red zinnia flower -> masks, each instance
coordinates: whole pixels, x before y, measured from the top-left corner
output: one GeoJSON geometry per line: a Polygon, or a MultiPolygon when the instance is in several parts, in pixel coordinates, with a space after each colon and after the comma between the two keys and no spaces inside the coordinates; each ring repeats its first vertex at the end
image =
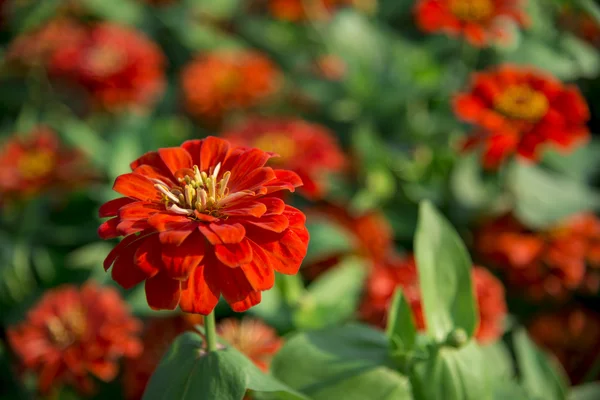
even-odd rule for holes
{"type": "Polygon", "coordinates": [[[280,73],[275,65],[263,54],[251,51],[209,53],[202,56],[193,61],[184,68],[181,75],[181,82],[184,100],[186,108],[190,114],[210,120],[218,120],[227,112],[234,110],[250,108],[257,105],[277,91],[281,77],[280,73]]]}
{"type": "Polygon", "coordinates": [[[314,0],[310,1],[302,0],[269,0],[268,7],[272,15],[279,19],[296,22],[311,19],[326,19],[338,8],[352,3],[352,0],[314,0]]]}
{"type": "Polygon", "coordinates": [[[568,374],[573,385],[582,383],[587,373],[598,359],[600,355],[600,315],[596,312],[580,307],[579,307],[541,315],[535,318],[529,326],[529,332],[533,339],[542,347],[554,354],[562,364],[568,374]]]}
{"type": "Polygon", "coordinates": [[[139,356],[135,357],[126,358],[123,367],[123,382],[125,398],[128,400],[135,400],[142,399],[146,386],[159,363],[177,336],[184,332],[193,330],[195,325],[201,323],[200,316],[190,314],[184,317],[178,316],[162,318],[153,318],[147,322],[141,337],[144,350],[139,356]]]}
{"type": "Polygon", "coordinates": [[[524,1],[520,0],[418,0],[415,7],[416,21],[420,28],[426,33],[441,32],[454,36],[463,35],[470,44],[481,47],[486,45],[493,40],[501,40],[507,37],[507,29],[503,26],[511,21],[523,27],[529,21],[524,9],[524,1]]]}
{"type": "Polygon", "coordinates": [[[100,217],[113,217],[100,226],[99,235],[105,239],[126,236],[105,259],[104,269],[112,268],[112,277],[125,288],[130,288],[144,281],[148,303],[153,309],[174,309],[178,305],[185,312],[210,314],[222,294],[234,311],[242,312],[261,301],[261,291],[270,289],[274,283],[274,270],[286,274],[296,274],[306,253],[308,240],[304,214],[277,197],[282,190],[292,191],[303,183],[294,172],[263,167],[272,155],[261,150],[230,146],[228,141],[208,136],[208,139],[187,141],[179,147],[160,149],[146,154],[131,164],[133,172],[119,176],[112,189],[125,196],[106,203],[100,209],[100,217]]]}
{"type": "MultiPolygon", "coordinates": [[[[371,324],[384,328],[386,324],[389,307],[396,288],[401,287],[404,295],[411,307],[417,330],[426,330],[418,278],[418,274],[413,257],[402,258],[394,257],[385,262],[376,265],[367,281],[365,296],[359,310],[362,319],[371,324]]],[[[479,314],[479,325],[474,335],[479,342],[485,343],[493,341],[503,334],[502,323],[507,311],[503,286],[500,281],[484,268],[475,266],[472,271],[472,277],[479,314]]]]}
{"type": "Polygon", "coordinates": [[[270,163],[275,166],[291,170],[297,173],[303,182],[302,192],[312,198],[322,197],[326,189],[326,173],[341,171],[345,164],[345,157],[338,144],[333,133],[326,128],[319,125],[300,120],[280,120],[256,119],[251,120],[229,132],[225,132],[222,136],[237,145],[258,148],[278,154],[280,157],[271,159],[270,163]]]}
{"type": "Polygon", "coordinates": [[[250,359],[257,366],[265,372],[269,370],[269,366],[273,357],[283,344],[283,340],[279,337],[274,329],[265,324],[261,321],[256,319],[245,318],[240,321],[236,319],[231,318],[221,321],[217,326],[217,333],[230,344],[250,359]]]}
{"type": "Polygon", "coordinates": [[[105,381],[111,381],[117,375],[119,358],[123,356],[135,356],[141,352],[141,344],[136,336],[141,329],[141,323],[130,315],[126,305],[115,289],[98,286],[92,283],[88,283],[79,289],[73,286],[63,286],[47,292],[36,306],[28,312],[27,320],[8,330],[8,337],[11,346],[22,362],[25,369],[39,373],[38,389],[43,394],[47,394],[52,388],[67,384],[72,386],[85,395],[93,391],[94,385],[91,375],[105,381]]]}
{"type": "Polygon", "coordinates": [[[16,197],[21,198],[33,195],[53,187],[74,187],[83,182],[91,180],[94,176],[81,153],[77,151],[64,148],[51,130],[45,127],[39,126],[33,130],[25,137],[14,135],[0,147],[0,197],[12,198],[16,197]]]}
{"type": "Polygon", "coordinates": [[[537,160],[541,149],[547,142],[566,150],[589,138],[589,131],[585,125],[590,116],[586,102],[576,87],[564,85],[557,80],[540,72],[529,69],[510,66],[504,66],[492,71],[475,74],[470,92],[457,95],[454,104],[455,112],[462,120],[476,125],[478,129],[473,136],[466,144],[467,148],[477,145],[483,146],[483,163],[486,168],[496,168],[510,155],[515,153],[529,160],[537,160]]]}
{"type": "Polygon", "coordinates": [[[567,296],[569,292],[578,289],[584,281],[586,272],[586,260],[590,266],[600,266],[600,222],[594,215],[588,214],[577,215],[550,229],[539,232],[530,231],[510,215],[502,216],[486,223],[476,234],[475,246],[480,255],[491,264],[504,270],[510,286],[525,292],[531,297],[538,300],[548,295],[556,299],[561,299],[567,296]]]}
{"type": "Polygon", "coordinates": [[[50,61],[50,70],[53,75],[82,86],[100,106],[112,110],[130,106],[146,107],[154,103],[165,87],[164,74],[165,60],[160,48],[142,33],[125,27],[109,23],[102,23],[88,30],[85,39],[62,44],[53,54],[50,61]]]}

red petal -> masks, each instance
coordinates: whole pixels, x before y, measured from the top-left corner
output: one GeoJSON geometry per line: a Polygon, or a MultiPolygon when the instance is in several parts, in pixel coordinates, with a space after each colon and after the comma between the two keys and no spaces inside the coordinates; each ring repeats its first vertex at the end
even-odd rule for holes
{"type": "Polygon", "coordinates": [[[146,279],[145,289],[148,305],[154,310],[174,310],[179,303],[181,291],[180,286],[181,284],[179,280],[171,279],[164,271],[147,280],[146,279]]]}
{"type": "Polygon", "coordinates": [[[279,233],[284,231],[289,227],[289,222],[287,218],[283,215],[273,215],[269,216],[264,216],[260,218],[256,219],[250,219],[245,222],[263,229],[279,233]]]}
{"type": "Polygon", "coordinates": [[[175,230],[164,231],[159,233],[160,242],[166,245],[171,245],[178,246],[182,244],[195,229],[195,224],[190,223],[189,229],[175,230]]]}
{"type": "Polygon", "coordinates": [[[118,231],[117,227],[120,222],[119,218],[112,218],[108,220],[101,224],[98,230],[98,235],[103,239],[110,239],[118,237],[123,235],[118,231]]]}
{"type": "Polygon", "coordinates": [[[216,292],[215,288],[218,288],[225,299],[229,303],[237,302],[247,297],[253,290],[244,273],[240,268],[230,268],[222,264],[217,260],[215,258],[214,263],[208,261],[204,264],[208,267],[205,271],[205,278],[208,285],[214,293],[216,292]]]}
{"type": "Polygon", "coordinates": [[[222,242],[218,235],[217,235],[207,226],[200,224],[199,226],[198,224],[198,229],[207,240],[213,245],[221,244],[222,242]]]}
{"type": "Polygon", "coordinates": [[[220,293],[213,293],[209,287],[205,279],[204,272],[206,267],[204,265],[200,265],[194,269],[188,280],[182,283],[182,289],[180,303],[179,305],[182,311],[192,313],[199,313],[207,316],[214,308],[218,302],[220,293]]]}
{"type": "Polygon", "coordinates": [[[229,186],[231,193],[246,190],[254,191],[265,185],[269,182],[275,179],[276,175],[272,168],[268,167],[262,167],[237,176],[232,176],[228,186],[229,186]]]}
{"type": "Polygon", "coordinates": [[[120,208],[133,202],[135,200],[125,197],[121,197],[107,202],[100,207],[99,212],[99,216],[100,218],[116,216],[120,208]]]}
{"type": "Polygon", "coordinates": [[[120,209],[118,214],[120,219],[125,220],[129,220],[148,219],[152,215],[162,211],[164,211],[164,207],[158,204],[146,202],[135,202],[125,206],[120,209]]]}
{"type": "Polygon", "coordinates": [[[244,312],[255,305],[259,304],[261,301],[261,292],[250,292],[247,297],[242,300],[233,303],[229,303],[232,310],[236,312],[244,312]]]}
{"type": "Polygon", "coordinates": [[[484,102],[479,98],[475,96],[468,94],[460,94],[455,97],[453,101],[453,105],[455,113],[463,120],[469,122],[473,122],[477,121],[481,113],[486,107],[484,102]]]}
{"type": "Polygon", "coordinates": [[[152,227],[144,220],[123,220],[117,225],[117,229],[121,235],[125,236],[145,230],[146,230],[152,227]]]}
{"type": "Polygon", "coordinates": [[[268,183],[267,188],[267,193],[273,193],[282,190],[289,190],[290,192],[294,192],[296,187],[302,186],[304,184],[300,178],[295,172],[286,170],[275,170],[276,179],[268,183]]]}
{"type": "Polygon", "coordinates": [[[158,191],[154,187],[152,182],[144,176],[133,173],[129,173],[118,176],[112,189],[125,196],[135,198],[144,201],[157,202],[161,202],[161,197],[158,191]]]}
{"type": "Polygon", "coordinates": [[[193,166],[192,159],[189,153],[184,148],[178,147],[171,148],[162,148],[158,150],[159,155],[162,160],[173,175],[177,171],[184,168],[190,168],[193,166]]]}
{"type": "Polygon", "coordinates": [[[162,160],[157,152],[148,152],[130,164],[130,169],[134,170],[142,165],[148,165],[153,167],[159,171],[165,176],[169,176],[170,172],[162,160]]]}
{"type": "Polygon", "coordinates": [[[196,230],[195,233],[191,235],[180,246],[170,245],[162,245],[162,261],[165,267],[165,270],[171,278],[183,280],[188,279],[190,274],[201,262],[204,256],[205,248],[205,241],[201,234],[196,230]]]}
{"type": "Polygon", "coordinates": [[[181,146],[184,149],[190,154],[192,161],[192,165],[197,165],[200,167],[201,163],[200,162],[200,154],[203,140],[189,140],[184,142],[181,146]]]}
{"type": "Polygon", "coordinates": [[[257,199],[257,201],[263,203],[267,208],[265,215],[274,214],[278,214],[276,215],[282,214],[285,208],[285,202],[279,198],[275,197],[262,197],[264,198],[257,199]]]}
{"type": "Polygon", "coordinates": [[[219,244],[215,245],[215,254],[218,260],[224,264],[232,268],[249,263],[252,259],[252,249],[248,241],[249,240],[244,240],[239,243],[231,244],[219,244]]]}
{"type": "Polygon", "coordinates": [[[220,162],[224,164],[230,152],[230,145],[228,141],[210,136],[203,140],[200,152],[200,162],[199,169],[202,171],[209,171],[210,168],[216,166],[220,162]]]}
{"type": "Polygon", "coordinates": [[[151,276],[147,272],[142,270],[139,266],[135,264],[134,259],[138,249],[144,242],[139,241],[135,244],[130,245],[121,252],[112,266],[111,277],[125,289],[129,289],[135,286],[151,276]]]}
{"type": "Polygon", "coordinates": [[[113,263],[120,255],[126,251],[129,246],[134,244],[136,241],[141,240],[146,236],[143,233],[139,236],[135,235],[131,235],[127,236],[116,245],[115,248],[110,251],[104,260],[104,270],[107,271],[113,263]]]}
{"type": "Polygon", "coordinates": [[[234,204],[228,205],[222,211],[223,214],[230,216],[245,216],[262,217],[267,210],[267,207],[262,202],[254,201],[246,201],[238,203],[239,205],[234,204]]]}
{"type": "Polygon", "coordinates": [[[222,224],[211,223],[209,226],[212,231],[217,234],[223,243],[238,243],[242,241],[245,235],[245,229],[242,224],[236,223],[232,224],[220,223],[222,224]]]}
{"type": "Polygon", "coordinates": [[[241,178],[250,171],[253,171],[264,166],[271,156],[267,153],[258,149],[250,149],[241,153],[236,157],[231,157],[228,163],[232,166],[227,165],[227,166],[231,172],[232,177],[239,177],[241,178]]]}
{"type": "Polygon", "coordinates": [[[148,219],[148,223],[152,226],[157,230],[161,232],[171,230],[185,230],[190,229],[190,224],[194,224],[187,217],[179,215],[168,214],[164,213],[158,213],[153,215],[148,219]]]}
{"type": "Polygon", "coordinates": [[[244,273],[248,281],[254,290],[258,290],[261,291],[270,289],[273,287],[275,280],[275,275],[269,258],[259,246],[252,242],[249,242],[252,248],[253,254],[252,262],[245,264],[240,267],[244,273]]]}
{"type": "Polygon", "coordinates": [[[156,275],[160,270],[164,268],[161,257],[161,247],[156,234],[151,234],[137,249],[134,255],[134,261],[139,268],[141,270],[149,277],[156,275]]]}
{"type": "Polygon", "coordinates": [[[133,173],[139,174],[144,176],[148,178],[157,179],[163,182],[168,185],[173,186],[174,184],[171,178],[170,179],[171,174],[165,175],[165,171],[162,171],[155,167],[148,165],[141,165],[133,170],[133,173]]]}

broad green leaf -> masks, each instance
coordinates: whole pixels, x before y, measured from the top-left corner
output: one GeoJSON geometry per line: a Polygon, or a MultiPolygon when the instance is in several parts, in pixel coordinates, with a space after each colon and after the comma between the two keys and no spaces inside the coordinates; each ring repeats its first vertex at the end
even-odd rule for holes
{"type": "Polygon", "coordinates": [[[573,387],[570,391],[568,396],[568,400],[595,400],[600,399],[600,382],[595,382],[573,387]]]}
{"type": "Polygon", "coordinates": [[[294,391],[272,377],[263,373],[249,360],[235,349],[231,347],[208,353],[203,349],[203,340],[198,333],[188,332],[179,336],[174,342],[152,376],[144,394],[144,400],[179,400],[192,399],[196,400],[205,399],[241,400],[248,389],[255,391],[273,394],[275,398],[285,400],[304,400],[304,396],[294,391]]]}
{"type": "Polygon", "coordinates": [[[392,351],[396,351],[407,352],[412,350],[415,344],[417,333],[416,327],[414,322],[411,308],[403,294],[401,289],[398,288],[395,293],[389,311],[386,333],[388,337],[392,351]]]}
{"type": "Polygon", "coordinates": [[[520,386],[517,382],[511,381],[499,381],[494,383],[493,390],[493,400],[533,400],[527,394],[524,388],[520,386]]]}
{"type": "Polygon", "coordinates": [[[558,366],[545,353],[538,349],[528,336],[524,329],[520,329],[513,334],[513,341],[521,382],[528,394],[533,398],[543,400],[565,400],[567,388],[568,385],[564,376],[558,366]]]}
{"type": "Polygon", "coordinates": [[[65,117],[63,118],[58,118],[53,123],[59,133],[60,132],[67,142],[73,146],[78,147],[96,166],[102,168],[105,164],[108,158],[109,152],[109,147],[105,140],[99,137],[96,132],[91,129],[90,126],[83,122],[74,118],[65,117]]]}
{"type": "Polygon", "coordinates": [[[498,195],[497,182],[493,181],[486,181],[483,176],[481,164],[478,154],[473,153],[458,159],[452,172],[450,179],[450,187],[454,196],[460,203],[463,207],[478,209],[487,205],[498,195]]]}
{"type": "Polygon", "coordinates": [[[83,4],[85,8],[95,15],[104,19],[127,24],[130,25],[136,25],[140,23],[143,18],[143,7],[139,2],[132,0],[80,0],[83,4]]]}
{"type": "Polygon", "coordinates": [[[539,228],[545,227],[575,213],[593,210],[600,208],[600,195],[582,182],[578,182],[561,175],[547,171],[539,167],[516,161],[510,168],[507,185],[515,200],[515,212],[519,219],[529,226],[539,228]]]}
{"type": "Polygon", "coordinates": [[[596,175],[600,172],[600,157],[596,156],[600,153],[600,140],[591,139],[586,145],[578,147],[568,154],[564,154],[556,150],[548,149],[544,154],[543,163],[552,169],[570,178],[583,182],[588,182],[596,175]]]}
{"type": "MultiPolygon", "coordinates": [[[[289,282],[286,278],[295,276],[276,274],[276,279],[275,286],[270,290],[262,292],[262,299],[260,303],[249,310],[249,313],[257,316],[271,326],[275,328],[280,332],[287,332],[293,328],[292,316],[293,312],[282,291],[286,290],[289,282]]],[[[302,285],[301,280],[299,285],[302,285]]]]}
{"type": "Polygon", "coordinates": [[[412,399],[410,385],[407,379],[392,369],[389,364],[387,338],[383,333],[362,325],[353,324],[319,331],[300,333],[290,338],[274,359],[271,367],[274,376],[291,387],[300,391],[315,400],[343,399],[348,400],[395,400],[412,399]]]}
{"type": "Polygon", "coordinates": [[[488,376],[492,377],[496,380],[511,380],[515,375],[515,371],[511,354],[509,350],[502,341],[499,341],[494,343],[480,346],[483,356],[486,361],[485,366],[488,376]]]}
{"type": "Polygon", "coordinates": [[[353,239],[350,232],[341,226],[332,222],[320,218],[307,221],[306,225],[311,237],[308,247],[307,254],[304,261],[306,265],[335,256],[346,253],[353,249],[353,239]]]}
{"type": "Polygon", "coordinates": [[[425,318],[428,333],[438,341],[444,341],[449,334],[458,328],[464,330],[468,337],[472,337],[478,322],[478,318],[471,279],[472,262],[464,244],[458,234],[450,224],[428,200],[420,203],[419,218],[415,240],[415,253],[424,308],[425,318]]]}

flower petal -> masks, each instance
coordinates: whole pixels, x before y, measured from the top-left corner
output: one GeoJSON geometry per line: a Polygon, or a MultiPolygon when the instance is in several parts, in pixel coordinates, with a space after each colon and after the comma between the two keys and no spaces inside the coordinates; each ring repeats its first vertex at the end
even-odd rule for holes
{"type": "Polygon", "coordinates": [[[160,232],[172,230],[185,230],[189,229],[189,225],[193,223],[186,217],[181,215],[177,215],[164,213],[157,213],[148,218],[148,223],[160,232]]]}
{"type": "Polygon", "coordinates": [[[200,154],[203,140],[194,139],[196,140],[189,140],[184,142],[181,146],[184,149],[190,154],[192,161],[193,165],[197,165],[200,167],[201,163],[200,162],[200,154]]]}
{"type": "Polygon", "coordinates": [[[117,227],[120,222],[119,218],[111,218],[100,225],[98,232],[99,237],[103,239],[112,239],[118,237],[123,235],[118,231],[117,227]]]}
{"type": "Polygon", "coordinates": [[[202,224],[198,224],[198,229],[207,240],[213,245],[221,244],[222,242],[219,236],[211,230],[208,226],[202,224]]]}
{"type": "Polygon", "coordinates": [[[271,231],[279,233],[284,231],[288,228],[289,224],[288,218],[283,215],[272,215],[268,216],[264,216],[260,218],[253,219],[249,219],[245,222],[260,228],[271,231]]]}
{"type": "Polygon", "coordinates": [[[181,282],[178,280],[172,279],[163,271],[146,281],[145,286],[145,291],[148,304],[152,310],[174,310],[179,303],[181,291],[180,288],[181,282]]]}
{"type": "Polygon", "coordinates": [[[209,171],[211,167],[215,167],[219,162],[224,164],[230,153],[230,145],[228,141],[215,137],[209,136],[203,140],[200,152],[200,162],[199,169],[202,171],[209,171]]]}
{"type": "Polygon", "coordinates": [[[137,242],[126,247],[119,255],[112,266],[111,275],[114,280],[125,289],[130,289],[156,273],[153,271],[142,270],[135,262],[135,255],[139,247],[144,244],[144,241],[137,241],[137,242]]]}
{"type": "Polygon", "coordinates": [[[171,278],[183,280],[188,279],[190,274],[201,262],[204,256],[205,250],[205,241],[200,232],[196,231],[191,235],[180,245],[162,245],[162,261],[165,267],[165,271],[171,278]]]}
{"type": "Polygon", "coordinates": [[[134,255],[134,261],[140,270],[144,271],[149,278],[157,274],[164,266],[162,262],[160,248],[161,250],[160,243],[156,234],[150,234],[147,238],[137,249],[134,255]]]}
{"type": "Polygon", "coordinates": [[[272,168],[268,167],[262,167],[236,176],[232,175],[228,185],[232,193],[233,193],[245,190],[254,191],[265,185],[275,179],[276,175],[272,168]]]}
{"type": "Polygon", "coordinates": [[[249,241],[253,252],[253,258],[251,262],[240,267],[244,273],[248,281],[254,290],[262,291],[271,289],[273,287],[275,280],[275,274],[269,258],[261,248],[253,242],[249,241]]]}
{"type": "Polygon", "coordinates": [[[256,201],[246,201],[237,205],[227,205],[222,211],[223,214],[229,216],[245,216],[262,217],[267,210],[267,207],[262,202],[256,201]]]}
{"type": "Polygon", "coordinates": [[[249,240],[243,240],[239,243],[225,244],[219,244],[215,245],[215,254],[218,260],[228,266],[233,268],[248,263],[252,260],[252,249],[248,241],[249,240]]]}
{"type": "Polygon", "coordinates": [[[121,198],[114,199],[107,202],[102,205],[99,210],[99,218],[111,217],[116,216],[120,208],[129,204],[135,201],[135,200],[125,197],[119,197],[121,198]]]}
{"type": "Polygon", "coordinates": [[[173,174],[179,170],[185,168],[190,168],[193,166],[192,159],[189,153],[184,148],[178,147],[174,147],[170,148],[162,148],[158,150],[159,156],[170,171],[173,174]]]}
{"type": "Polygon", "coordinates": [[[221,224],[211,223],[209,226],[212,231],[217,234],[223,243],[238,243],[242,241],[245,235],[245,230],[244,226],[239,223],[230,224],[222,223],[221,224]]]}
{"type": "Polygon", "coordinates": [[[285,203],[282,199],[272,196],[268,196],[270,197],[265,197],[257,199],[256,201],[263,203],[267,208],[265,215],[275,214],[278,215],[282,214],[285,208],[285,203]]]}
{"type": "Polygon", "coordinates": [[[208,261],[204,264],[210,267],[205,270],[205,278],[208,285],[214,293],[216,292],[215,287],[218,287],[225,300],[230,304],[245,299],[253,290],[244,273],[240,268],[230,268],[222,264],[217,259],[213,263],[208,261]]]}
{"type": "Polygon", "coordinates": [[[132,171],[139,167],[143,165],[148,165],[153,167],[160,172],[163,176],[169,176],[170,172],[169,170],[160,157],[158,152],[154,151],[153,152],[149,152],[143,155],[131,163],[130,167],[132,171]]]}
{"type": "Polygon", "coordinates": [[[158,190],[154,188],[154,184],[147,178],[141,175],[134,173],[129,173],[118,176],[113,186],[113,190],[125,196],[134,198],[142,201],[159,202],[161,201],[161,196],[158,190]]]}
{"type": "Polygon", "coordinates": [[[218,302],[221,293],[214,293],[207,284],[205,277],[205,265],[199,265],[194,270],[187,281],[182,282],[182,289],[180,303],[179,305],[182,311],[192,313],[199,313],[207,316],[214,308],[218,302]]]}
{"type": "Polygon", "coordinates": [[[236,312],[244,312],[246,311],[255,305],[259,304],[261,301],[261,296],[262,298],[261,292],[258,291],[249,293],[247,297],[237,302],[229,303],[232,310],[236,312]]]}

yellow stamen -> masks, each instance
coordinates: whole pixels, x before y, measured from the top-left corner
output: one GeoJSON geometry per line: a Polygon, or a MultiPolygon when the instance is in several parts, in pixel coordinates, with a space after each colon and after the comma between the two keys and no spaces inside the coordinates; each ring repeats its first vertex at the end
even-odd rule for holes
{"type": "Polygon", "coordinates": [[[494,4],[492,0],[451,0],[449,5],[451,13],[455,15],[459,20],[469,22],[477,22],[484,21],[490,18],[494,11],[494,4]]]}
{"type": "Polygon", "coordinates": [[[536,122],[540,119],[547,113],[549,106],[548,100],[544,94],[533,89],[526,85],[514,85],[509,87],[494,101],[494,108],[499,112],[512,119],[521,120],[525,120],[531,122],[536,122]]]}

